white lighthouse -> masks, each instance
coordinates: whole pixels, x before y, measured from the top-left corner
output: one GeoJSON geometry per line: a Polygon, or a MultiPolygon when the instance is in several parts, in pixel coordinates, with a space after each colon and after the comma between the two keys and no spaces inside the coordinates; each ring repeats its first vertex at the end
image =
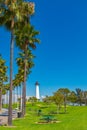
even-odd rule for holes
{"type": "Polygon", "coordinates": [[[36,97],[39,101],[40,100],[40,96],[39,89],[39,83],[37,82],[35,83],[36,89],[36,97]]]}

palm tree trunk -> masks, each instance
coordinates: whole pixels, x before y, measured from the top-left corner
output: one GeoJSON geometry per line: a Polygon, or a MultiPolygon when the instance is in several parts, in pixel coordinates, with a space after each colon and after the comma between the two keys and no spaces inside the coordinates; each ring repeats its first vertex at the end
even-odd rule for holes
{"type": "Polygon", "coordinates": [[[13,96],[14,95],[13,99],[14,97],[14,105],[16,103],[15,100],[15,87],[13,91],[14,92],[13,96]]]}
{"type": "Polygon", "coordinates": [[[7,91],[7,104],[9,104],[9,91],[7,91]]]}
{"type": "Polygon", "coordinates": [[[8,116],[8,125],[11,126],[12,126],[12,86],[13,82],[12,82],[13,68],[13,53],[14,43],[14,39],[13,30],[11,33],[11,39],[10,52],[10,84],[9,97],[9,103],[8,116]]]}
{"type": "Polygon", "coordinates": [[[17,111],[19,109],[18,104],[18,85],[17,88],[17,111]]]}
{"type": "Polygon", "coordinates": [[[2,89],[0,87],[0,112],[2,109],[2,89]]]}
{"type": "Polygon", "coordinates": [[[24,117],[24,81],[22,84],[22,117],[24,117]]]}
{"type": "Polygon", "coordinates": [[[26,112],[26,62],[25,60],[24,73],[24,80],[23,84],[22,97],[22,116],[23,118],[26,112]]]}
{"type": "Polygon", "coordinates": [[[20,84],[20,102],[19,106],[20,106],[19,110],[21,111],[22,107],[22,102],[21,104],[22,99],[21,98],[22,98],[21,91],[21,86],[20,84]]]}
{"type": "Polygon", "coordinates": [[[24,66],[24,78],[23,89],[23,93],[22,97],[23,95],[22,102],[22,116],[23,118],[26,112],[26,71],[27,73],[26,69],[27,70],[26,66],[27,54],[26,55],[27,49],[27,44],[25,47],[25,53],[24,66]]]}
{"type": "Polygon", "coordinates": [[[25,62],[24,73],[24,116],[26,112],[26,60],[25,58],[25,62]]]}

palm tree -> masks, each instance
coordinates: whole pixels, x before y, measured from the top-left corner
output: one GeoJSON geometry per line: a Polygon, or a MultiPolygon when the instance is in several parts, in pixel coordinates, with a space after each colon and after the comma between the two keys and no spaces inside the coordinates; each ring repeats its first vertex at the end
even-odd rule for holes
{"type": "Polygon", "coordinates": [[[7,29],[9,29],[11,33],[11,37],[10,50],[10,86],[9,101],[9,112],[8,121],[8,125],[12,125],[12,83],[13,85],[12,79],[13,75],[12,77],[13,73],[13,54],[14,40],[14,31],[15,23],[16,23],[18,19],[17,19],[18,17],[17,16],[19,12],[18,7],[18,2],[15,0],[4,0],[6,1],[2,0],[0,4],[0,10],[1,8],[0,13],[0,25],[4,25],[7,29]]]}
{"type": "Polygon", "coordinates": [[[32,10],[31,4],[27,3],[28,2],[24,2],[21,0],[0,0],[0,23],[1,27],[3,25],[8,29],[9,29],[11,33],[11,37],[10,50],[10,86],[9,101],[9,112],[8,121],[8,125],[12,126],[10,125],[12,125],[12,87],[13,81],[12,83],[13,73],[13,56],[14,40],[14,30],[17,24],[19,24],[26,16],[27,15],[25,9],[31,14],[32,10]]]}
{"type": "Polygon", "coordinates": [[[23,79],[21,80],[23,85],[22,96],[22,117],[24,117],[25,111],[26,97],[25,93],[23,92],[26,92],[26,89],[24,85],[24,82],[27,82],[24,80],[25,78],[24,79],[25,75],[25,68],[24,70],[25,66],[25,56],[26,56],[27,53],[26,62],[26,78],[30,73],[31,71],[30,70],[34,65],[33,61],[32,60],[34,57],[29,49],[26,51],[26,53],[25,55],[25,52],[22,53],[19,53],[20,57],[18,58],[17,59],[17,63],[19,67],[19,74],[21,74],[23,79]]]}
{"type": "Polygon", "coordinates": [[[7,82],[7,75],[6,74],[7,70],[7,66],[5,66],[5,60],[3,60],[1,54],[0,57],[0,111],[2,108],[2,92],[4,89],[4,84],[3,84],[6,80],[7,82]]]}
{"type": "MultiPolygon", "coordinates": [[[[34,12],[34,4],[30,3],[31,9],[33,10],[30,10],[31,12],[30,11],[29,13],[26,9],[26,15],[27,13],[25,20],[24,26],[20,26],[21,29],[16,30],[15,35],[16,33],[16,44],[20,49],[24,51],[25,55],[24,62],[25,66],[24,64],[24,81],[23,85],[24,83],[23,92],[23,106],[22,104],[23,108],[22,110],[24,111],[21,113],[24,113],[23,116],[25,115],[25,111],[26,101],[26,69],[27,71],[26,67],[27,59],[26,60],[27,54],[28,53],[26,53],[28,48],[32,48],[35,49],[36,47],[35,43],[37,43],[35,42],[39,43],[39,39],[35,38],[37,37],[35,36],[39,34],[39,32],[34,30],[34,27],[30,25],[29,18],[30,20],[30,15],[32,11],[33,12],[34,12]]],[[[25,9],[25,6],[24,7],[25,9]]]]}

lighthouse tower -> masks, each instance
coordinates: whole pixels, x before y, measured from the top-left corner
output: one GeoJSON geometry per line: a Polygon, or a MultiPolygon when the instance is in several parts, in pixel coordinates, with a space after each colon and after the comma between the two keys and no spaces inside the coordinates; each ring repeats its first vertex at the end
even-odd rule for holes
{"type": "Polygon", "coordinates": [[[36,97],[39,101],[40,100],[40,96],[39,89],[39,83],[37,82],[35,83],[36,89],[36,97]]]}

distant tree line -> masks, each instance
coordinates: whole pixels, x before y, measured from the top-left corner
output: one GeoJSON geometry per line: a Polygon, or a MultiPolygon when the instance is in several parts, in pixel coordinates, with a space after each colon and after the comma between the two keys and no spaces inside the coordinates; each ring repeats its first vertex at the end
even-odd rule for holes
{"type": "Polygon", "coordinates": [[[52,102],[56,104],[57,108],[57,112],[59,112],[62,106],[64,106],[64,112],[66,113],[67,104],[68,105],[74,105],[72,106],[76,105],[80,106],[84,105],[87,106],[87,91],[83,91],[79,88],[76,88],[75,91],[71,91],[67,88],[61,88],[59,89],[55,92],[54,92],[52,96],[45,96],[47,97],[43,98],[43,102],[45,102],[47,104],[53,103],[52,102]]]}

